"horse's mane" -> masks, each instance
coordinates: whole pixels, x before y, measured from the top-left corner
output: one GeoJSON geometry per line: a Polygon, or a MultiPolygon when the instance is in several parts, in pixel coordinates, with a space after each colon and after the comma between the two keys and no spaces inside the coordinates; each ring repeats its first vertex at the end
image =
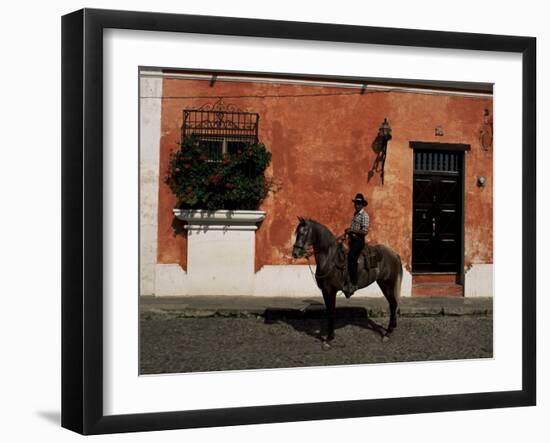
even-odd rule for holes
{"type": "Polygon", "coordinates": [[[336,240],[336,238],[330,229],[323,224],[316,220],[308,217],[305,221],[316,226],[317,227],[317,231],[319,235],[317,239],[320,245],[324,249],[328,249],[336,240]]]}
{"type": "Polygon", "coordinates": [[[306,219],[308,221],[311,223],[318,225],[321,228],[327,231],[331,234],[334,235],[330,229],[326,226],[320,222],[314,219],[310,218],[306,219]]]}

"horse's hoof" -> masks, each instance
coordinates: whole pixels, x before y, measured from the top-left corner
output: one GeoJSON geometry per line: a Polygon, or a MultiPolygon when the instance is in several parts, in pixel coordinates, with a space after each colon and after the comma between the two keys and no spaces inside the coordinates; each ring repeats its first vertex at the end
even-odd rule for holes
{"type": "Polygon", "coordinates": [[[382,337],[382,342],[388,342],[390,339],[389,334],[388,336],[387,334],[382,337]]]}
{"type": "Polygon", "coordinates": [[[325,341],[324,341],[322,345],[322,349],[326,351],[330,350],[332,347],[329,342],[325,341]]]}

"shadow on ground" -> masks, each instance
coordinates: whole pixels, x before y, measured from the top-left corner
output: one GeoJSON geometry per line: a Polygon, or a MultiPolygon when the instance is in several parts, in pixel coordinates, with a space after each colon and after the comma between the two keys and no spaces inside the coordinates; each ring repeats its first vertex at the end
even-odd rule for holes
{"type": "MultiPolygon", "coordinates": [[[[286,323],[296,331],[323,341],[327,335],[327,323],[326,310],[324,305],[315,303],[310,305],[303,309],[273,308],[267,308],[263,315],[265,325],[266,324],[286,323]]],[[[335,330],[351,325],[371,330],[383,337],[387,334],[386,328],[369,318],[367,310],[363,307],[337,307],[335,310],[335,330]]]]}
{"type": "Polygon", "coordinates": [[[61,424],[61,412],[59,411],[36,411],[36,415],[43,419],[44,420],[52,424],[59,425],[61,424]]]}

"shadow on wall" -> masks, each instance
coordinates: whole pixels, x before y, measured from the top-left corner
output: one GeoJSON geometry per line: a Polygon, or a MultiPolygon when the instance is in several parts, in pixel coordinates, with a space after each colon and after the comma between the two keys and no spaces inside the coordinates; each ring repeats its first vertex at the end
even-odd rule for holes
{"type": "Polygon", "coordinates": [[[383,148],[384,146],[384,139],[379,133],[372,143],[371,147],[376,156],[372,166],[368,173],[368,181],[369,183],[375,174],[380,174],[382,180],[383,179],[384,167],[386,153],[383,148]]]}
{"type": "Polygon", "coordinates": [[[186,224],[187,223],[182,220],[178,219],[177,217],[173,217],[173,219],[171,225],[173,229],[174,235],[175,236],[180,236],[186,239],[187,239],[188,233],[188,232],[185,228],[186,224]]]}

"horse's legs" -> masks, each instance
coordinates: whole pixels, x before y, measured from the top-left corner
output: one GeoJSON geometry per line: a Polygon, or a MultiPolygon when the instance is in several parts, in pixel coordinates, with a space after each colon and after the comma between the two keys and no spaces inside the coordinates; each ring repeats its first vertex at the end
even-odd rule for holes
{"type": "Polygon", "coordinates": [[[387,334],[390,334],[397,325],[396,315],[397,305],[398,305],[395,290],[396,292],[396,286],[393,282],[385,281],[379,281],[377,282],[389,304],[390,308],[390,319],[389,324],[387,330],[387,334]]]}
{"type": "Polygon", "coordinates": [[[334,331],[335,304],[336,298],[336,292],[331,290],[323,290],[323,296],[325,304],[327,317],[327,341],[333,340],[335,336],[334,331]]]}

